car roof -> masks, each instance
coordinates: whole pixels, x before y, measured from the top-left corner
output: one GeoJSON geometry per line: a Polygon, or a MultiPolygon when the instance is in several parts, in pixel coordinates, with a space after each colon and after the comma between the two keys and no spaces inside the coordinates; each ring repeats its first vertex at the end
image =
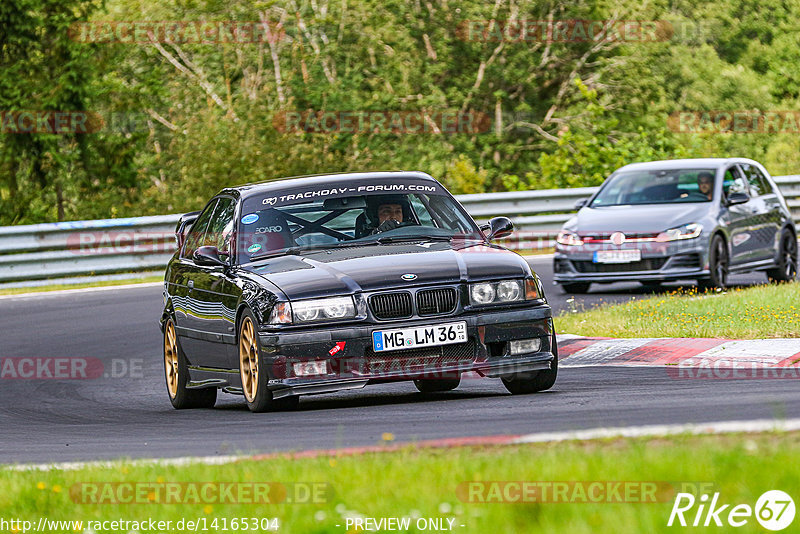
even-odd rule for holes
{"type": "Polygon", "coordinates": [[[694,159],[684,159],[666,160],[645,162],[629,164],[617,169],[617,171],[625,171],[638,170],[642,171],[653,170],[657,170],[707,168],[717,169],[734,163],[741,163],[758,164],[754,160],[743,158],[696,158],[694,159]]]}
{"type": "Polygon", "coordinates": [[[411,178],[413,179],[430,181],[438,184],[439,182],[426,173],[418,171],[376,171],[370,172],[335,173],[290,177],[261,182],[245,184],[238,186],[225,188],[218,194],[229,194],[243,199],[250,196],[279,191],[290,188],[301,187],[314,187],[334,182],[340,185],[345,185],[350,182],[358,182],[366,180],[398,180],[411,178]]]}
{"type": "Polygon", "coordinates": [[[631,163],[616,170],[619,171],[644,171],[678,169],[718,169],[734,163],[747,163],[759,165],[759,163],[751,159],[743,158],[689,158],[687,159],[668,159],[657,161],[648,161],[640,163],[631,163]]]}

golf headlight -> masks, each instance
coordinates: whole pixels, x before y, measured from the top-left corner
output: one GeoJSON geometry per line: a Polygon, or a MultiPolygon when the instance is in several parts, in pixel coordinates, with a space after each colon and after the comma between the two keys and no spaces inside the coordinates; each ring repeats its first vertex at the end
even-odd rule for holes
{"type": "Polygon", "coordinates": [[[583,242],[579,236],[575,233],[570,231],[563,230],[557,235],[556,242],[559,244],[567,246],[572,246],[583,245],[583,242]]]}
{"type": "Polygon", "coordinates": [[[477,283],[470,285],[470,301],[472,305],[481,305],[496,304],[520,301],[525,300],[526,290],[525,283],[521,280],[506,280],[508,281],[477,283]]]}
{"type": "Polygon", "coordinates": [[[696,238],[700,236],[703,228],[701,224],[695,223],[688,224],[673,228],[661,233],[657,236],[656,240],[662,242],[696,238]]]}
{"type": "Polygon", "coordinates": [[[338,319],[352,318],[356,315],[354,303],[352,297],[337,297],[330,298],[300,301],[291,303],[294,319],[298,322],[308,322],[338,319]]]}

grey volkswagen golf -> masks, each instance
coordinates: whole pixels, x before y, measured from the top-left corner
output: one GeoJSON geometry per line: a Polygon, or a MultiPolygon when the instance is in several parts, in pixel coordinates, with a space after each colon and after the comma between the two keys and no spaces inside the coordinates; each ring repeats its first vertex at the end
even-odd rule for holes
{"type": "Polygon", "coordinates": [[[591,198],[577,202],[578,213],[565,223],[558,236],[554,258],[555,281],[568,293],[585,293],[591,284],[634,280],[650,286],[671,280],[695,279],[702,288],[725,288],[729,272],[765,271],[772,282],[794,280],[797,272],[797,243],[796,230],[787,204],[767,171],[756,161],[740,158],[724,159],[691,159],[628,164],[614,172],[591,198]]]}

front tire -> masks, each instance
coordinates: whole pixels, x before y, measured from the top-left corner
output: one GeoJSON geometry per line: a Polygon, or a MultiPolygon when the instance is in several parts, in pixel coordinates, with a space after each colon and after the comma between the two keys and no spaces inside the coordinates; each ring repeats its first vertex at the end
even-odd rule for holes
{"type": "Polygon", "coordinates": [[[516,373],[502,377],[502,381],[507,390],[513,395],[522,394],[531,394],[549,389],[554,385],[557,378],[558,370],[558,353],[555,335],[553,335],[552,339],[554,359],[551,363],[551,368],[547,370],[536,371],[524,373],[516,373]]]}
{"type": "Polygon", "coordinates": [[[698,286],[702,289],[723,289],[726,287],[729,267],[729,259],[727,247],[723,238],[719,235],[715,235],[712,240],[709,255],[709,266],[710,276],[706,279],[698,280],[698,286]]]}
{"type": "Polygon", "coordinates": [[[169,397],[172,405],[176,409],[210,408],[214,406],[217,396],[217,387],[201,389],[187,389],[189,378],[188,364],[185,355],[179,345],[175,330],[173,318],[169,318],[165,324],[164,333],[164,359],[166,384],[169,397]]]}
{"type": "Polygon", "coordinates": [[[256,323],[254,315],[247,309],[243,314],[239,330],[239,352],[240,374],[243,391],[247,405],[251,412],[257,413],[294,408],[299,404],[299,397],[295,396],[286,397],[276,400],[267,386],[269,378],[266,368],[262,363],[259,347],[256,323]]]}
{"type": "Polygon", "coordinates": [[[564,292],[570,294],[584,294],[588,292],[591,285],[591,282],[575,282],[573,283],[562,283],[561,285],[564,292]]]}
{"type": "Polygon", "coordinates": [[[769,269],[767,273],[769,280],[774,283],[787,282],[794,280],[797,276],[798,258],[797,240],[793,233],[788,230],[784,230],[781,236],[779,248],[779,257],[777,267],[773,269],[769,269]]]}

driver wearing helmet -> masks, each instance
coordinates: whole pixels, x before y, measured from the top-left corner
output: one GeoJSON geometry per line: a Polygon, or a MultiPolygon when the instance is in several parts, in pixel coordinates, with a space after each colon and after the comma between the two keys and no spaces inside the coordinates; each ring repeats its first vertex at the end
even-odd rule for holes
{"type": "Polygon", "coordinates": [[[367,234],[375,234],[385,232],[397,228],[405,223],[408,224],[412,219],[409,202],[404,195],[378,195],[380,196],[367,197],[368,206],[367,204],[366,214],[368,222],[367,234]]]}

